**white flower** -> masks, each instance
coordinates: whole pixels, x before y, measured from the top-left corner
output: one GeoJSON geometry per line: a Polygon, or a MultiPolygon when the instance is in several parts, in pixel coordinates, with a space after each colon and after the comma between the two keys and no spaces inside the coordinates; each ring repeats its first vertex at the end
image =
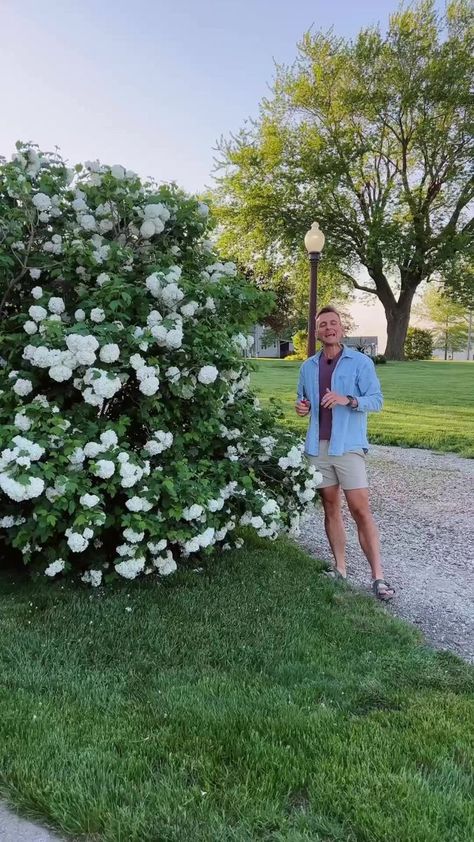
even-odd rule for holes
{"type": "Polygon", "coordinates": [[[131,356],[129,361],[131,366],[136,370],[140,369],[146,365],[146,362],[140,354],[136,353],[131,356]]]}
{"type": "Polygon", "coordinates": [[[275,499],[269,499],[264,504],[261,511],[262,515],[267,515],[276,513],[280,511],[278,504],[275,499]]]}
{"type": "Polygon", "coordinates": [[[79,533],[68,530],[66,534],[67,534],[67,542],[72,552],[82,552],[89,546],[89,542],[84,536],[79,533]]]}
{"type": "Polygon", "coordinates": [[[198,540],[201,547],[204,548],[211,545],[215,542],[215,528],[209,527],[202,533],[198,536],[198,540]]]}
{"type": "Polygon", "coordinates": [[[92,508],[96,506],[100,502],[100,498],[96,495],[86,493],[80,497],[79,503],[87,508],[92,508]]]}
{"type": "Polygon", "coordinates": [[[73,374],[72,369],[64,365],[58,364],[59,365],[52,366],[49,370],[49,376],[57,382],[63,382],[71,378],[73,374]]]}
{"type": "Polygon", "coordinates": [[[144,532],[135,532],[132,528],[128,528],[124,530],[123,535],[126,540],[131,543],[139,543],[143,540],[144,536],[144,532]]]}
{"type": "Polygon", "coordinates": [[[47,310],[43,307],[39,305],[31,305],[28,312],[32,319],[36,322],[40,322],[44,320],[48,315],[47,310]]]}
{"type": "Polygon", "coordinates": [[[142,572],[145,566],[145,557],[140,557],[138,558],[131,558],[119,563],[115,565],[116,572],[123,577],[127,579],[134,579],[141,572],[142,572]]]}
{"type": "Polygon", "coordinates": [[[28,320],[24,323],[23,328],[28,335],[32,335],[36,333],[38,329],[37,325],[34,321],[30,320],[28,320]]]}
{"type": "Polygon", "coordinates": [[[201,384],[207,385],[213,383],[216,379],[218,375],[218,369],[214,366],[208,365],[202,367],[199,372],[197,378],[201,384]]]}
{"type": "MultiPolygon", "coordinates": [[[[142,224],[140,228],[140,232],[141,236],[145,239],[149,239],[157,233],[157,229],[154,221],[150,219],[151,220],[145,220],[142,224]]],[[[163,223],[160,223],[162,227],[161,229],[162,231],[164,227],[163,223]]]]}
{"type": "Polygon", "coordinates": [[[179,369],[175,366],[171,366],[166,370],[165,375],[169,379],[171,383],[177,383],[181,377],[181,373],[179,369]]]}
{"type": "Polygon", "coordinates": [[[147,204],[144,209],[144,213],[145,219],[160,219],[165,222],[169,220],[170,216],[169,210],[161,203],[147,204]]]}
{"type": "Polygon", "coordinates": [[[14,421],[14,425],[19,429],[25,432],[29,430],[32,425],[32,421],[22,412],[18,412],[15,416],[14,421]]]}
{"type": "Polygon", "coordinates": [[[23,378],[18,378],[13,386],[13,390],[17,395],[21,396],[25,396],[29,394],[32,390],[33,386],[30,380],[23,378]]]}
{"type": "Polygon", "coordinates": [[[31,290],[32,296],[33,298],[37,300],[41,298],[43,296],[43,292],[42,287],[38,286],[36,286],[31,290]]]}
{"type": "Polygon", "coordinates": [[[215,312],[216,308],[215,302],[213,298],[211,297],[207,297],[206,300],[204,307],[212,312],[215,312]]]}
{"type": "Polygon", "coordinates": [[[58,559],[48,565],[44,572],[46,576],[53,577],[59,573],[64,569],[65,565],[65,561],[62,559],[58,559]]]}
{"type": "Polygon", "coordinates": [[[91,587],[97,587],[101,585],[102,579],[102,575],[103,575],[101,570],[96,570],[92,569],[87,571],[82,575],[81,579],[84,583],[93,585],[91,587]]]}
{"type": "Polygon", "coordinates": [[[51,209],[51,201],[50,197],[45,194],[40,192],[33,196],[32,202],[38,211],[45,211],[51,209]]]}
{"type": "Polygon", "coordinates": [[[207,501],[207,507],[210,512],[214,512],[219,511],[223,508],[225,502],[223,497],[220,497],[216,499],[211,499],[207,501]]]}
{"type": "Polygon", "coordinates": [[[96,282],[97,286],[101,287],[102,286],[106,283],[110,281],[110,276],[106,273],[102,273],[97,277],[96,282]]]}
{"type": "Polygon", "coordinates": [[[94,231],[96,228],[96,220],[92,214],[80,214],[78,221],[82,228],[87,231],[94,231]]]}
{"type": "Polygon", "coordinates": [[[41,274],[41,270],[38,268],[30,268],[29,272],[30,276],[33,280],[37,280],[40,278],[41,274]]]}
{"type": "Polygon", "coordinates": [[[182,300],[184,296],[184,292],[180,289],[176,283],[173,282],[168,284],[164,288],[160,290],[160,296],[162,301],[166,305],[171,309],[175,307],[178,302],[182,300]]]}
{"type": "Polygon", "coordinates": [[[95,442],[91,441],[86,443],[84,447],[84,451],[85,455],[89,458],[95,458],[104,450],[103,446],[95,442]]]}
{"type": "Polygon", "coordinates": [[[115,464],[110,460],[101,459],[97,461],[95,468],[96,475],[103,479],[108,479],[114,475],[115,469],[115,464]]]}
{"type": "Polygon", "coordinates": [[[177,565],[173,557],[172,553],[168,551],[166,556],[161,556],[153,558],[153,565],[157,568],[159,573],[164,576],[169,575],[177,570],[177,565]]]}
{"type": "Polygon", "coordinates": [[[183,315],[187,317],[193,317],[199,306],[196,301],[191,301],[186,304],[181,306],[180,310],[183,315]]]}
{"type": "Polygon", "coordinates": [[[69,455],[68,460],[72,465],[80,465],[84,462],[85,458],[85,451],[80,447],[76,447],[73,452],[69,455]]]}
{"type": "Polygon", "coordinates": [[[60,297],[51,297],[48,303],[48,307],[51,312],[55,314],[62,314],[65,310],[65,305],[63,299],[60,297]]]}
{"type": "Polygon", "coordinates": [[[100,434],[100,439],[103,446],[107,449],[114,446],[118,445],[118,438],[116,433],[112,430],[107,430],[100,434]]]}
{"type": "Polygon", "coordinates": [[[149,376],[142,380],[139,385],[139,390],[147,396],[155,395],[159,388],[160,382],[158,378],[154,376],[149,376]]]}
{"type": "Polygon", "coordinates": [[[118,345],[114,343],[103,345],[99,355],[102,362],[108,363],[112,363],[117,361],[120,355],[120,349],[118,345]]]}
{"type": "Polygon", "coordinates": [[[113,165],[110,171],[112,176],[118,180],[123,180],[125,177],[125,169],[123,166],[119,165],[113,165]]]}
{"type": "Polygon", "coordinates": [[[204,510],[202,506],[198,504],[194,504],[189,507],[183,508],[182,516],[185,520],[189,521],[194,520],[198,518],[203,514],[204,510]]]}
{"type": "Polygon", "coordinates": [[[100,323],[104,321],[105,319],[105,313],[103,309],[101,308],[93,308],[90,313],[90,317],[93,322],[100,323]]]}
{"type": "Polygon", "coordinates": [[[108,219],[102,219],[99,223],[99,230],[101,234],[103,234],[107,233],[112,230],[114,226],[112,220],[108,219]]]}
{"type": "Polygon", "coordinates": [[[250,525],[256,529],[258,529],[264,526],[264,522],[261,516],[255,516],[251,518],[250,525]]]}
{"type": "Polygon", "coordinates": [[[42,494],[45,486],[44,481],[37,477],[29,477],[26,485],[18,482],[5,473],[0,473],[0,487],[5,494],[16,502],[20,502],[38,497],[42,494]]]}
{"type": "Polygon", "coordinates": [[[137,496],[133,496],[127,500],[125,504],[129,511],[135,512],[144,511],[148,511],[152,509],[152,505],[147,499],[141,498],[137,496]]]}
{"type": "Polygon", "coordinates": [[[80,308],[75,311],[74,316],[77,322],[81,322],[85,320],[86,316],[86,314],[84,310],[80,308]]]}
{"type": "Polygon", "coordinates": [[[207,204],[199,202],[198,207],[198,214],[204,218],[206,218],[209,214],[209,208],[207,204]]]}

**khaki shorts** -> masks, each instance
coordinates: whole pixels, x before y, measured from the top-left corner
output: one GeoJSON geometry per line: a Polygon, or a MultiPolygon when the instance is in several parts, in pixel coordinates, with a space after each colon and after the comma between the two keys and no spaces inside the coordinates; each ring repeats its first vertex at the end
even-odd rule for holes
{"type": "Polygon", "coordinates": [[[312,456],[307,453],[305,458],[321,472],[323,479],[318,488],[325,488],[340,485],[343,490],[350,490],[368,487],[365,454],[362,449],[347,452],[340,456],[334,456],[328,455],[329,441],[321,440],[319,444],[319,456],[312,456]]]}

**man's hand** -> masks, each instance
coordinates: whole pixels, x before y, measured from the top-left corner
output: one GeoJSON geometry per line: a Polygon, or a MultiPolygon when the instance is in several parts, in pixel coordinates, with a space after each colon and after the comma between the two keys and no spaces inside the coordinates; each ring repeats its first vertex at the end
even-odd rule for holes
{"type": "Polygon", "coordinates": [[[297,414],[301,417],[308,415],[310,411],[310,402],[306,399],[296,402],[295,406],[295,410],[297,414]]]}
{"type": "Polygon", "coordinates": [[[321,401],[321,405],[327,409],[331,409],[337,405],[348,406],[350,402],[346,395],[341,395],[334,391],[331,391],[328,389],[323,397],[321,401]]]}

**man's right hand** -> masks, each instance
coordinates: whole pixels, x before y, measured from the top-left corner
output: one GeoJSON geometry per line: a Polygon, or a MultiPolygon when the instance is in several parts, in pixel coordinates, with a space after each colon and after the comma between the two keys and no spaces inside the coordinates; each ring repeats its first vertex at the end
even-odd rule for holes
{"type": "Polygon", "coordinates": [[[295,406],[295,410],[298,416],[303,417],[309,414],[311,407],[310,402],[306,399],[296,402],[295,406]]]}

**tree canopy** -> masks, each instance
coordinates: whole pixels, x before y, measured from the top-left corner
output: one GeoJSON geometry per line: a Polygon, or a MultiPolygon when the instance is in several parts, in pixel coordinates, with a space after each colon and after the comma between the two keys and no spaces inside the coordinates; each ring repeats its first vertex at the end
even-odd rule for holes
{"type": "Polygon", "coordinates": [[[384,306],[388,332],[387,357],[401,359],[414,293],[421,282],[439,274],[458,255],[474,254],[473,108],[472,93],[474,62],[474,12],[468,0],[454,0],[439,14],[431,0],[425,1],[392,14],[386,34],[375,27],[362,30],[352,42],[332,32],[307,32],[298,48],[298,56],[292,67],[278,67],[271,95],[262,101],[259,118],[219,145],[221,157],[216,202],[219,221],[224,230],[222,245],[233,256],[261,271],[276,264],[294,266],[306,230],[316,218],[327,235],[321,277],[327,271],[341,290],[348,286],[377,297],[384,306]]]}

